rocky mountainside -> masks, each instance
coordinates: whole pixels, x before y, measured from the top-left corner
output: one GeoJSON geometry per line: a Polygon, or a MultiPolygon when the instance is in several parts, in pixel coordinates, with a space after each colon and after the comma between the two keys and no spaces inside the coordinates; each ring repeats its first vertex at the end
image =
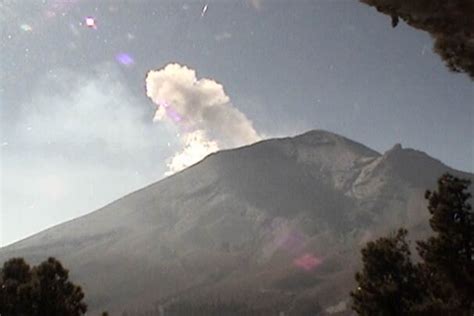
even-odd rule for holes
{"type": "Polygon", "coordinates": [[[22,256],[34,263],[51,256],[57,257],[70,269],[72,278],[84,288],[91,311],[108,310],[114,314],[127,310],[148,309],[156,304],[179,298],[205,299],[211,297],[247,302],[257,307],[274,306],[280,310],[288,310],[305,302],[318,301],[327,314],[344,313],[348,302],[348,293],[353,285],[353,275],[359,260],[359,249],[368,240],[402,225],[410,228],[414,237],[426,235],[428,214],[422,193],[428,188],[434,188],[437,178],[446,171],[461,177],[473,179],[473,175],[454,170],[421,152],[396,145],[382,155],[360,144],[338,135],[323,131],[312,131],[296,137],[266,140],[249,146],[215,153],[190,168],[122,198],[90,214],[52,228],[0,250],[0,263],[13,256],[22,256]]]}

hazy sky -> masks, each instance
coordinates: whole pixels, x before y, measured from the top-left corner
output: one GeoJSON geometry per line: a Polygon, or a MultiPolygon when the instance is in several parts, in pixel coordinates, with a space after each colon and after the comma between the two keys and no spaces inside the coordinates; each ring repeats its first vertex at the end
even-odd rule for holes
{"type": "Polygon", "coordinates": [[[0,245],[5,245],[58,223],[89,212],[123,195],[184,167],[211,151],[245,144],[267,137],[294,135],[312,129],[327,129],[363,143],[382,153],[397,143],[421,150],[455,168],[473,172],[474,168],[474,85],[466,75],[450,73],[431,49],[432,42],[428,35],[402,24],[393,29],[389,18],[354,0],[273,1],[269,0],[186,1],[64,0],[4,0],[0,3],[1,41],[0,45],[1,184],[0,245]]]}

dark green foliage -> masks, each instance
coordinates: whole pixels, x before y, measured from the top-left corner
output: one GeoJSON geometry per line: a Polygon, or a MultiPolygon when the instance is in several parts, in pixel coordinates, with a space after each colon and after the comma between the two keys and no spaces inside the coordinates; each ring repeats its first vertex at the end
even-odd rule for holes
{"type": "Polygon", "coordinates": [[[22,258],[13,258],[6,262],[0,272],[0,315],[5,316],[62,316],[66,315],[71,316],[76,316],[85,314],[87,307],[83,301],[84,295],[81,288],[75,285],[68,280],[68,271],[64,269],[60,262],[54,258],[50,258],[39,265],[31,269],[22,258]]]}
{"type": "Polygon", "coordinates": [[[379,11],[392,17],[392,27],[397,25],[400,18],[413,27],[426,31],[434,38],[434,50],[444,61],[449,69],[456,72],[465,72],[474,80],[474,1],[470,0],[363,0],[360,1],[374,7],[379,11]]]}
{"type": "Polygon", "coordinates": [[[0,272],[0,315],[26,315],[31,313],[31,307],[29,303],[32,289],[31,286],[31,280],[32,278],[30,266],[21,258],[13,258],[6,262],[0,272]]]}
{"type": "Polygon", "coordinates": [[[406,240],[407,230],[400,229],[394,236],[382,238],[368,243],[366,247],[362,250],[363,270],[356,274],[356,280],[358,284],[358,288],[351,293],[353,300],[353,309],[360,315],[405,315],[412,308],[413,302],[421,300],[416,280],[417,276],[417,270],[410,259],[410,251],[406,240]]]}
{"type": "Polygon", "coordinates": [[[469,316],[474,314],[474,216],[468,200],[471,196],[467,191],[470,182],[445,174],[438,181],[437,191],[425,193],[429,203],[428,209],[431,215],[430,225],[435,235],[424,241],[419,241],[417,249],[422,261],[415,266],[411,261],[409,248],[405,239],[407,232],[401,228],[395,236],[382,238],[369,243],[362,251],[363,271],[355,275],[359,287],[351,293],[353,300],[353,309],[360,315],[450,315],[469,316]]]}
{"type": "Polygon", "coordinates": [[[418,251],[423,262],[420,266],[423,271],[429,292],[429,299],[423,308],[431,310],[443,305],[453,313],[459,315],[468,314],[470,306],[474,300],[474,215],[468,200],[471,196],[467,191],[470,182],[446,174],[439,179],[437,191],[433,192],[427,191],[426,197],[429,201],[428,209],[431,215],[430,226],[435,234],[425,241],[418,241],[418,251]]]}

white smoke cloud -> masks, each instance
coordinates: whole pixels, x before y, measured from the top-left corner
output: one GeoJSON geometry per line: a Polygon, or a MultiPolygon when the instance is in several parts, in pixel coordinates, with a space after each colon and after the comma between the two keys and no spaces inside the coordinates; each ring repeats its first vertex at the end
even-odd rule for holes
{"type": "Polygon", "coordinates": [[[198,79],[195,70],[179,64],[168,64],[164,68],[149,71],[146,78],[146,87],[147,95],[157,106],[154,121],[175,124],[180,130],[180,141],[183,149],[168,160],[169,174],[183,169],[195,163],[214,151],[221,149],[245,145],[262,139],[252,125],[251,121],[241,112],[233,106],[222,85],[211,79],[204,78],[198,79]]]}
{"type": "Polygon", "coordinates": [[[172,174],[189,166],[200,160],[204,157],[210,153],[217,151],[219,149],[217,143],[206,138],[202,130],[198,130],[193,132],[184,134],[182,137],[182,140],[184,147],[182,151],[177,153],[171,158],[167,162],[168,170],[165,174],[168,175],[172,174]]]}

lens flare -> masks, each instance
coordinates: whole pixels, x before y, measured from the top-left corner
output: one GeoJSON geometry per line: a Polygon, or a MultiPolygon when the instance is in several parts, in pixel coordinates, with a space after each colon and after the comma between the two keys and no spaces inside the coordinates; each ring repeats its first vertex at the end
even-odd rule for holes
{"type": "Polygon", "coordinates": [[[85,25],[90,28],[96,29],[97,27],[97,25],[95,19],[92,17],[89,16],[85,18],[85,25]]]}
{"type": "Polygon", "coordinates": [[[31,32],[33,30],[31,26],[28,24],[23,24],[19,27],[24,31],[27,32],[31,32]]]}
{"type": "Polygon", "coordinates": [[[295,265],[296,266],[307,271],[311,271],[322,263],[322,260],[310,254],[304,254],[304,255],[298,258],[293,261],[295,265]]]}
{"type": "Polygon", "coordinates": [[[124,53],[120,53],[116,55],[116,61],[123,65],[128,66],[130,66],[134,64],[135,63],[133,58],[128,54],[124,53]]]}
{"type": "Polygon", "coordinates": [[[162,101],[158,104],[161,106],[165,109],[167,116],[175,122],[177,123],[178,122],[182,121],[182,116],[177,113],[173,108],[169,106],[169,104],[164,101],[162,101]]]}

